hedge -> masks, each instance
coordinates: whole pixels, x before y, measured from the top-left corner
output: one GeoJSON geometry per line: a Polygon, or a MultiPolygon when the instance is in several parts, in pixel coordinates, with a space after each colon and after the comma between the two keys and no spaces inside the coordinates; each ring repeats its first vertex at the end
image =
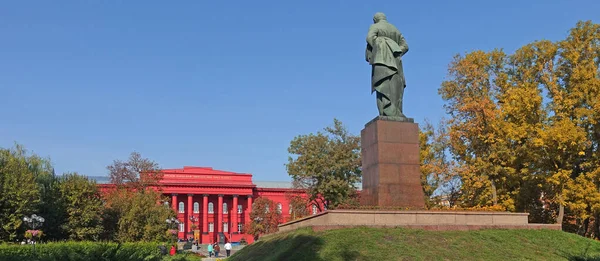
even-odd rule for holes
{"type": "Polygon", "coordinates": [[[157,243],[122,243],[122,244],[110,242],[66,242],[62,243],[51,243],[35,245],[35,251],[32,245],[0,245],[0,260],[5,261],[21,261],[25,260],[32,261],[109,261],[115,260],[124,261],[160,261],[162,257],[157,243]]]}

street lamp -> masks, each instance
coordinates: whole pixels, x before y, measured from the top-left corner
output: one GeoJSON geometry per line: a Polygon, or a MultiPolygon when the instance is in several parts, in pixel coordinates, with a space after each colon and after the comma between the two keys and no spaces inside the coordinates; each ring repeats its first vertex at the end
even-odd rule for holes
{"type": "Polygon", "coordinates": [[[31,239],[33,244],[33,248],[35,252],[35,237],[39,235],[40,237],[41,235],[41,231],[36,230],[36,228],[41,227],[45,220],[44,218],[35,214],[32,214],[30,218],[27,216],[23,217],[23,221],[33,230],[29,230],[25,233],[27,238],[27,233],[31,234],[31,239]]]}
{"type": "Polygon", "coordinates": [[[176,238],[177,236],[178,230],[179,232],[178,227],[181,222],[177,219],[173,217],[171,218],[166,219],[166,223],[170,225],[168,226],[172,229],[168,232],[170,233],[176,238]],[[173,229],[174,228],[176,229],[173,229]]]}
{"type": "Polygon", "coordinates": [[[190,227],[190,232],[186,234],[186,239],[190,238],[195,238],[194,233],[194,232],[197,228],[197,225],[195,224],[199,219],[199,217],[193,215],[189,215],[188,218],[189,221],[191,222],[190,227]]]}
{"type": "Polygon", "coordinates": [[[42,225],[45,221],[46,220],[42,217],[35,214],[34,214],[30,217],[25,216],[23,219],[23,221],[27,223],[29,227],[30,227],[35,230],[38,227],[42,225]]]}
{"type": "Polygon", "coordinates": [[[173,217],[172,218],[166,219],[166,223],[170,224],[170,227],[173,227],[179,225],[181,222],[177,219],[173,217]]]}

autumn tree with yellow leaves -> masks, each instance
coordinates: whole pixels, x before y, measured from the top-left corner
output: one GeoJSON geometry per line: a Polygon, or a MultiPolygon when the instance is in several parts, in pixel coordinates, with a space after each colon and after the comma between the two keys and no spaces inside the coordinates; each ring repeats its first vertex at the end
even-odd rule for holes
{"type": "Polygon", "coordinates": [[[564,228],[597,239],[600,235],[600,25],[589,22],[578,22],[565,39],[557,42],[537,41],[519,48],[512,55],[500,50],[476,51],[456,56],[450,64],[448,79],[442,83],[439,92],[446,103],[445,108],[449,116],[443,126],[448,152],[454,165],[437,176],[459,176],[461,183],[461,196],[456,203],[464,207],[489,206],[499,206],[510,211],[529,212],[531,221],[548,223],[557,222],[565,224],[564,228]]]}

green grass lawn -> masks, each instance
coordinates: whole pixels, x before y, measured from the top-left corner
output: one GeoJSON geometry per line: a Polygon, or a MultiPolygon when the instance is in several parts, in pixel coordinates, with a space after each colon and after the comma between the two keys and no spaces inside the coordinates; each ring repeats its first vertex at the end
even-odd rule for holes
{"type": "Polygon", "coordinates": [[[228,260],[250,261],[255,260],[309,260],[314,261],[347,260],[504,260],[600,260],[600,242],[581,237],[577,235],[560,231],[544,230],[490,230],[468,231],[429,231],[399,228],[389,229],[359,227],[355,228],[315,232],[306,228],[291,232],[264,237],[234,254],[228,260]]]}

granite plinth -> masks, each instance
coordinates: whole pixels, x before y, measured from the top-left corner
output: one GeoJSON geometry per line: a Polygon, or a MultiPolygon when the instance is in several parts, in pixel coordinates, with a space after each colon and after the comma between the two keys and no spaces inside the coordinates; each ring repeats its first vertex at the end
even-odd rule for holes
{"type": "Polygon", "coordinates": [[[361,205],[386,206],[394,206],[416,208],[425,208],[425,201],[420,178],[419,125],[408,121],[388,120],[380,116],[369,122],[361,132],[362,167],[363,175],[362,182],[361,205]]]}
{"type": "Polygon", "coordinates": [[[464,211],[396,211],[374,210],[330,210],[324,212],[281,224],[279,226],[279,232],[284,232],[298,229],[304,227],[311,227],[315,230],[324,230],[363,226],[368,227],[395,227],[414,228],[428,230],[468,230],[491,229],[544,229],[561,230],[561,224],[534,224],[528,223],[528,213],[490,212],[464,211]]]}

